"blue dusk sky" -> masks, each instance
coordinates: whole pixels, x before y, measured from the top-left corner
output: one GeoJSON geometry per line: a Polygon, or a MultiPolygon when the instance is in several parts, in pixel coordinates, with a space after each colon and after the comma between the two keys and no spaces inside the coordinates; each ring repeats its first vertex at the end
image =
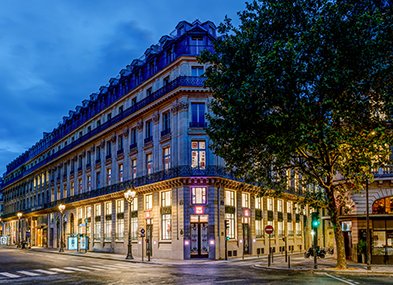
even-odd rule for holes
{"type": "Polygon", "coordinates": [[[4,173],[8,164],[42,138],[43,132],[51,132],[65,116],[92,93],[99,91],[99,87],[107,84],[111,77],[116,77],[122,68],[131,63],[133,59],[139,58],[150,45],[158,43],[160,37],[173,31],[178,22],[185,20],[191,22],[197,19],[203,22],[211,19],[217,26],[226,15],[238,23],[237,12],[245,9],[245,3],[241,0],[206,0],[192,1],[170,0],[56,0],[30,0],[26,1],[10,0],[2,0],[0,6],[0,177],[4,173]]]}

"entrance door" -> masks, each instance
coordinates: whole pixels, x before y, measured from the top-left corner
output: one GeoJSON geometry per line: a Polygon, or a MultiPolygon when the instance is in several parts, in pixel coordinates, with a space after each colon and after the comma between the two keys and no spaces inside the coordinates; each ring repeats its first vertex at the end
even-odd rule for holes
{"type": "Polygon", "coordinates": [[[205,219],[201,219],[199,215],[198,218],[198,222],[194,222],[195,220],[196,219],[191,219],[193,222],[191,222],[191,257],[202,257],[207,258],[209,253],[208,248],[209,248],[208,241],[208,227],[207,218],[205,219]]]}
{"type": "Polygon", "coordinates": [[[244,237],[243,250],[244,254],[250,254],[250,239],[249,228],[249,224],[243,224],[243,239],[244,237]]]}

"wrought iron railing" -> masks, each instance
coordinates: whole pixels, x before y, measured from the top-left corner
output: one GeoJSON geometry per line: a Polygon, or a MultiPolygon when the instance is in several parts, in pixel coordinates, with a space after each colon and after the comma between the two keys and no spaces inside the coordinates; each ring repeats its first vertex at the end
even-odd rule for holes
{"type": "Polygon", "coordinates": [[[56,152],[48,156],[47,157],[28,169],[24,169],[20,174],[9,180],[3,183],[4,187],[31,173],[37,169],[49,163],[53,160],[69,151],[98,134],[104,131],[113,125],[121,121],[130,116],[134,113],[138,111],[172,91],[181,86],[188,87],[203,87],[206,79],[202,77],[194,76],[180,76],[175,79],[166,85],[154,92],[149,96],[140,101],[134,105],[126,109],[121,113],[114,117],[82,136],[77,139],[56,152]]]}

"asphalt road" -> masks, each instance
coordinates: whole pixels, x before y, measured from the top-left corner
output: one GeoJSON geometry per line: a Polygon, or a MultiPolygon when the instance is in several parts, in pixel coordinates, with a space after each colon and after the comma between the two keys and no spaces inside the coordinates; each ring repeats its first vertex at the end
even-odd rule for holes
{"type": "Polygon", "coordinates": [[[104,260],[84,257],[61,255],[50,253],[0,248],[0,284],[185,284],[189,285],[210,284],[322,284],[347,284],[351,285],[366,284],[393,284],[393,280],[387,276],[378,277],[356,276],[341,276],[330,273],[320,273],[316,274],[301,272],[271,271],[255,267],[254,261],[190,264],[169,265],[165,264],[133,263],[125,261],[104,260]]]}

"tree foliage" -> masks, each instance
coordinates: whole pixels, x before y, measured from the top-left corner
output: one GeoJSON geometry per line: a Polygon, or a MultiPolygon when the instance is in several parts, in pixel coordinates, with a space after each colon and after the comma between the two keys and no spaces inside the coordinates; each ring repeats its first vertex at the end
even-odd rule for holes
{"type": "Polygon", "coordinates": [[[372,181],[373,177],[371,170],[388,163],[392,138],[390,122],[393,103],[393,16],[392,5],[385,1],[362,1],[308,0],[279,1],[268,0],[246,3],[246,9],[239,13],[240,25],[236,28],[228,18],[219,27],[222,36],[215,44],[215,53],[203,53],[201,61],[212,63],[206,73],[208,86],[214,91],[208,132],[213,141],[212,148],[238,176],[260,185],[262,189],[279,191],[287,188],[288,173],[300,177],[303,185],[315,185],[324,191],[314,193],[313,202],[328,209],[334,229],[338,254],[337,267],[346,268],[343,243],[338,217],[339,209],[347,204],[351,191],[361,190],[366,179],[372,181]]]}

